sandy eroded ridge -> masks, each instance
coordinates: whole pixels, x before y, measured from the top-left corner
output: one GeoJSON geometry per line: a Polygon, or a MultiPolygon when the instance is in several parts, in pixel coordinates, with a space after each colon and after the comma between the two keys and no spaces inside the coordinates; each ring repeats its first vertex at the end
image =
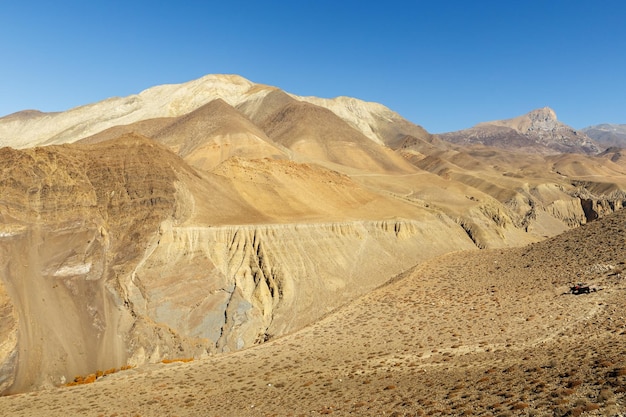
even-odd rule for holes
{"type": "Polygon", "coordinates": [[[626,405],[626,348],[623,342],[626,334],[626,283],[619,273],[626,260],[626,212],[621,212],[546,241],[521,248],[452,253],[416,266],[387,284],[300,331],[240,352],[184,363],[147,365],[105,377],[90,385],[67,387],[0,398],[0,406],[9,415],[22,416],[79,414],[98,416],[206,415],[210,416],[367,415],[552,415],[617,415],[626,405]],[[566,295],[570,284],[579,278],[603,288],[588,295],[566,295]]]}

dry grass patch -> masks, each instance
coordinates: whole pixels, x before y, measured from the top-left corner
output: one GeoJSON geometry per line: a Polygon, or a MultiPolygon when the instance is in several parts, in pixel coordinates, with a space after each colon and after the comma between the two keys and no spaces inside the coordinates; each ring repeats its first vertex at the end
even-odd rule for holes
{"type": "Polygon", "coordinates": [[[178,362],[185,363],[191,362],[195,359],[193,358],[176,358],[172,359],[163,359],[160,363],[169,364],[178,362]]]}

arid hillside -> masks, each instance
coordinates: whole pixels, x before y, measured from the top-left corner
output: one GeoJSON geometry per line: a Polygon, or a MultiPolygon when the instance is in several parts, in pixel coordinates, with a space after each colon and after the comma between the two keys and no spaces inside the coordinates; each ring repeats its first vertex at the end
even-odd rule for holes
{"type": "Polygon", "coordinates": [[[137,367],[100,377],[94,383],[0,398],[0,405],[9,415],[20,416],[83,414],[97,416],[205,415],[209,416],[308,415],[534,415],[538,416],[617,415],[626,407],[626,353],[623,341],[626,331],[626,304],[622,301],[626,285],[622,271],[626,262],[626,211],[621,211],[546,241],[519,248],[451,253],[423,263],[303,329],[243,351],[191,361],[179,356],[177,361],[137,367]],[[571,285],[584,280],[593,290],[588,294],[574,295],[568,292],[571,285]]]}
{"type": "MultiPolygon", "coordinates": [[[[134,365],[136,373],[164,360],[187,358],[230,361],[231,353],[260,345],[281,346],[273,341],[318,325],[320,320],[412,269],[421,271],[433,258],[444,265],[457,263],[441,255],[459,253],[486,256],[493,250],[524,247],[581,227],[620,210],[626,203],[626,166],[618,148],[593,156],[569,147],[567,153],[528,153],[524,147],[504,149],[483,144],[452,143],[434,136],[380,104],[343,97],[328,99],[300,97],[235,76],[212,75],[184,84],[154,87],[131,97],[110,99],[54,114],[27,111],[0,119],[0,193],[0,393],[10,394],[54,388],[95,371],[134,365]]],[[[540,129],[545,140],[569,140],[549,109],[499,124],[523,134],[540,129]]],[[[445,299],[447,283],[436,281],[436,299],[445,299]]],[[[406,327],[388,329],[389,335],[406,327]]]]}

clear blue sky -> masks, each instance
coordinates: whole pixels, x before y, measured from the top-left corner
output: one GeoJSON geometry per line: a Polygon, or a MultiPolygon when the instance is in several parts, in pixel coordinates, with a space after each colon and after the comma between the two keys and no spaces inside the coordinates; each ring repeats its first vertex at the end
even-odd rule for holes
{"type": "Polygon", "coordinates": [[[379,102],[434,133],[467,128],[479,122],[513,117],[543,106],[553,107],[560,120],[576,128],[601,123],[626,123],[626,0],[428,1],[302,0],[280,1],[196,1],[92,0],[21,1],[0,0],[0,116],[24,109],[58,111],[116,96],[127,96],[159,84],[186,82],[210,73],[238,74],[252,81],[276,86],[294,94],[333,97],[343,95],[379,102]]]}

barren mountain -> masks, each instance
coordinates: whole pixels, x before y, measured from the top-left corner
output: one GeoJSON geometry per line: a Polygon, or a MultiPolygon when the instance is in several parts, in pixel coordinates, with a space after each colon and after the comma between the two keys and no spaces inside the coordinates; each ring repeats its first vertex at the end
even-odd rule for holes
{"type": "Polygon", "coordinates": [[[585,134],[606,148],[613,147],[626,148],[626,124],[601,124],[581,129],[585,134]]]}
{"type": "Polygon", "coordinates": [[[260,126],[273,140],[298,154],[316,161],[324,161],[369,172],[390,173],[408,173],[416,171],[400,157],[389,149],[374,142],[352,127],[329,110],[303,102],[294,101],[279,109],[264,120],[260,126]]]}
{"type": "MultiPolygon", "coordinates": [[[[260,110],[258,105],[267,105],[265,97],[279,90],[274,87],[256,84],[237,75],[208,75],[202,78],[182,84],[164,85],[150,88],[138,94],[122,98],[112,98],[59,113],[43,113],[35,111],[20,112],[0,118],[0,146],[11,146],[15,148],[29,147],[46,144],[70,143],[118,125],[126,125],[149,119],[183,116],[217,99],[221,99],[233,107],[245,107],[247,113],[260,110]]],[[[338,98],[330,100],[319,100],[280,93],[297,101],[312,102],[318,106],[328,108],[356,129],[375,142],[382,143],[393,139],[408,129],[407,134],[428,135],[423,129],[408,122],[395,113],[378,103],[368,103],[355,99],[338,98]],[[363,123],[363,114],[368,114],[368,123],[363,123]]]]}
{"type": "MultiPolygon", "coordinates": [[[[113,99],[50,115],[27,110],[0,119],[0,149],[0,392],[11,393],[57,387],[99,370],[136,366],[129,375],[149,375],[160,361],[192,357],[229,374],[232,361],[243,361],[242,371],[253,372],[245,352],[263,352],[263,363],[276,367],[287,360],[280,341],[302,336],[322,356],[307,360],[313,373],[335,346],[343,358],[382,351],[383,327],[392,337],[387,343],[399,350],[400,330],[427,328],[435,350],[444,342],[434,333],[450,325],[433,319],[432,324],[409,322],[390,328],[389,312],[359,330],[350,317],[344,318],[368,345],[358,349],[341,333],[332,346],[312,337],[334,311],[365,299],[359,318],[382,298],[405,309],[409,321],[416,317],[409,309],[434,303],[443,308],[432,317],[443,317],[456,279],[471,293],[472,280],[487,286],[490,250],[529,245],[603,218],[626,205],[626,165],[618,149],[595,156],[571,152],[573,140],[551,111],[545,109],[520,118],[488,124],[489,129],[510,131],[542,152],[559,142],[568,153],[527,153],[480,144],[455,144],[433,136],[381,105],[342,97],[331,100],[296,96],[234,76],[209,76],[185,84],[155,87],[131,97],[113,99]],[[415,267],[420,273],[406,282],[408,288],[419,288],[427,298],[415,298],[400,284],[389,285],[402,299],[378,287],[415,267]],[[445,277],[423,268],[437,264],[482,270],[482,278],[438,269],[445,277]],[[423,276],[432,287],[420,287],[423,276]]],[[[484,316],[504,323],[523,306],[514,303],[500,316],[484,316]]],[[[364,358],[364,375],[387,365],[364,358]]],[[[217,414],[242,415],[224,402],[217,414]]],[[[520,326],[511,335],[531,330],[545,336],[545,330],[520,326]]],[[[548,312],[549,300],[539,297],[538,312],[548,312]]],[[[503,343],[489,330],[485,335],[495,345],[503,343]]],[[[329,367],[345,369],[332,358],[329,367]]],[[[311,356],[310,350],[289,358],[311,356]]],[[[512,263],[514,257],[495,261],[512,263]]]]}
{"type": "Polygon", "coordinates": [[[577,131],[557,120],[556,113],[551,109],[547,107],[540,109],[534,110],[525,115],[511,119],[481,123],[472,128],[455,132],[446,133],[439,135],[445,140],[459,144],[480,144],[508,149],[520,150],[524,152],[548,154],[561,153],[573,153],[596,154],[602,149],[595,142],[581,131],[577,131]]]}

